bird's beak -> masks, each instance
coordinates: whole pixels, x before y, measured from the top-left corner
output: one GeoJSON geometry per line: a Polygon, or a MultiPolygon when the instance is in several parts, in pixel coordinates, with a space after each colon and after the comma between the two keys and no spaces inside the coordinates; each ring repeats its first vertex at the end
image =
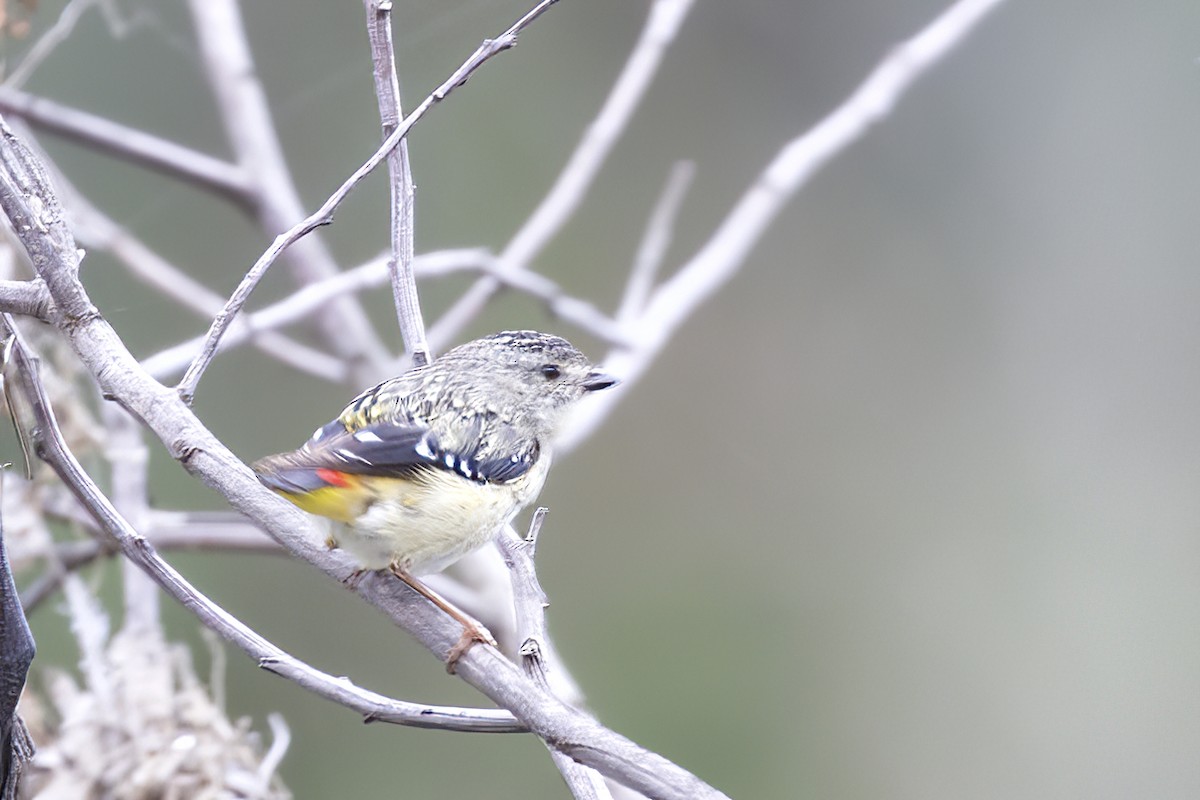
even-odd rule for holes
{"type": "Polygon", "coordinates": [[[590,392],[605,389],[613,386],[619,383],[619,379],[609,374],[597,369],[588,373],[582,385],[585,390],[590,392]]]}

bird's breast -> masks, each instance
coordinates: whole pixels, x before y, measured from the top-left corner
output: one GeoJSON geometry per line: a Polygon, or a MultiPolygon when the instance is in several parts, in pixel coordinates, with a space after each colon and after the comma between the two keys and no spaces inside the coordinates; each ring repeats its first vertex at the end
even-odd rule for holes
{"type": "Polygon", "coordinates": [[[416,576],[438,571],[491,540],[495,532],[535,497],[545,480],[548,464],[539,463],[515,481],[499,484],[478,484],[450,471],[435,469],[422,471],[410,479],[372,476],[357,476],[366,497],[360,513],[349,521],[344,532],[336,537],[340,546],[356,557],[367,569],[381,569],[396,561],[416,576]]]}

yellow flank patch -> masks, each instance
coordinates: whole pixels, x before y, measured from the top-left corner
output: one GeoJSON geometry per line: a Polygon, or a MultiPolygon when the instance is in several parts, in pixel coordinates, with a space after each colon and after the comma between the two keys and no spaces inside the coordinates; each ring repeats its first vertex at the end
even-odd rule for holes
{"type": "Polygon", "coordinates": [[[321,488],[302,494],[279,492],[284,497],[306,512],[351,524],[362,512],[370,497],[357,480],[353,486],[332,486],[321,488]]]}

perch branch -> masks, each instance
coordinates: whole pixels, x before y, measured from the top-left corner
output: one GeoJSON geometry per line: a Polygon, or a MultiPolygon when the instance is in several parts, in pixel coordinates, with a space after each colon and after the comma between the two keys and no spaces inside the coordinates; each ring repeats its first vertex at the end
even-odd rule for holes
{"type": "MultiPolygon", "coordinates": [[[[26,251],[62,313],[59,329],[106,396],[113,398],[146,424],[185,468],[215,490],[297,556],[341,581],[350,575],[354,566],[342,555],[325,549],[311,522],[301,512],[260,485],[249,470],[203,426],[178,395],[147,376],[88,297],[78,278],[78,255],[53,193],[31,153],[15,139],[8,127],[0,123],[0,207],[9,218],[26,251]]],[[[556,750],[649,797],[665,800],[716,800],[725,796],[677,765],[610,730],[534,685],[494,648],[479,646],[471,648],[457,663],[457,674],[514,716],[556,750]]],[[[356,591],[434,653],[445,653],[459,640],[461,628],[410,588],[386,575],[371,574],[360,581],[356,591]]],[[[168,592],[195,612],[200,596],[184,591],[187,586],[136,532],[128,531],[101,494],[96,510],[104,515],[100,522],[127,536],[122,551],[155,572],[168,592]]],[[[340,685],[314,678],[312,668],[298,661],[264,658],[260,663],[274,670],[283,669],[325,692],[340,685]]],[[[257,652],[264,642],[258,635],[217,608],[223,631],[257,652]]],[[[71,473],[73,489],[91,483],[80,470],[71,473]]],[[[346,702],[361,704],[363,694],[359,691],[346,702]]]]}
{"type": "Polygon", "coordinates": [[[508,713],[421,705],[387,698],[354,686],[351,682],[323,673],[273,645],[190,585],[177,571],[159,557],[152,544],[129,525],[82,468],[64,442],[37,371],[37,363],[9,316],[2,316],[0,323],[12,340],[12,364],[24,398],[36,423],[34,438],[39,456],[48,463],[97,521],[105,534],[113,538],[123,554],[138,566],[179,603],[197,615],[205,625],[252,656],[262,668],[289,679],[312,692],[362,713],[366,718],[419,727],[482,732],[515,732],[523,730],[508,713]]]}

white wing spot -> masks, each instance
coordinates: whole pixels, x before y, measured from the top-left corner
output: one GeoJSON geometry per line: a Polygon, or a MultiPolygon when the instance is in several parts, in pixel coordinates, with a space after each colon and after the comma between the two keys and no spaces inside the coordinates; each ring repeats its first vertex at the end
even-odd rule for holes
{"type": "Polygon", "coordinates": [[[348,449],[340,448],[334,451],[336,455],[347,461],[355,461],[366,464],[371,464],[368,460],[348,449]]]}
{"type": "Polygon", "coordinates": [[[367,430],[363,430],[354,434],[353,438],[358,441],[364,443],[381,443],[382,439],[372,431],[367,430]]]}
{"type": "Polygon", "coordinates": [[[414,451],[420,456],[428,460],[436,460],[436,456],[429,444],[429,438],[428,435],[421,437],[421,439],[414,448],[414,451]]]}

